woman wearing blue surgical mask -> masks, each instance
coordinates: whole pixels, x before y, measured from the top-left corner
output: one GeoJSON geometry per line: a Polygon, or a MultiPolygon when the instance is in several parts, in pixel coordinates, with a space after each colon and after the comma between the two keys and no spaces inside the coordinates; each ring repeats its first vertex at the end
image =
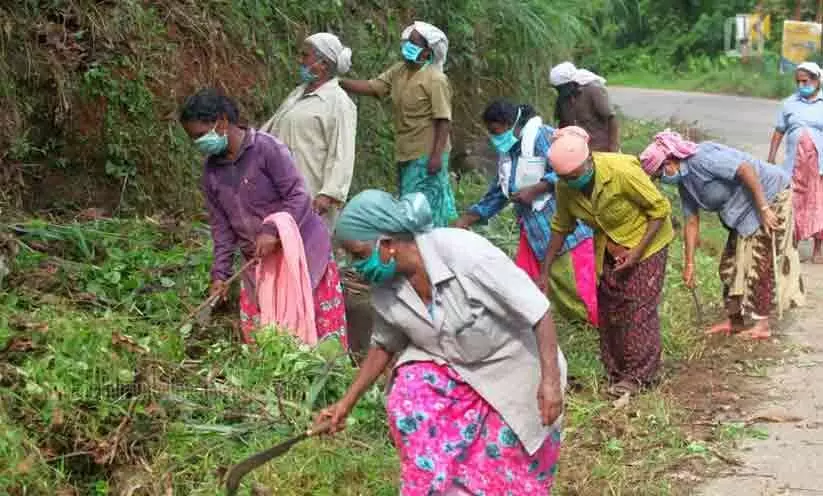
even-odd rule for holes
{"type": "MultiPolygon", "coordinates": [[[[487,107],[482,116],[489,134],[490,144],[497,154],[497,176],[493,178],[484,197],[459,218],[454,226],[465,229],[479,222],[485,223],[500,212],[512,201],[520,229],[520,241],[514,262],[537,283],[542,284],[541,266],[551,239],[551,219],[556,209],[554,190],[557,177],[547,158],[554,129],[546,125],[531,106],[514,104],[500,99],[487,107]]],[[[570,319],[588,321],[597,326],[597,315],[593,236],[592,229],[579,222],[574,231],[567,236],[550,281],[552,300],[559,313],[570,319]]]]}
{"type": "Polygon", "coordinates": [[[342,44],[338,37],[330,33],[316,33],[303,40],[299,58],[299,71],[300,85],[289,94],[270,120],[259,129],[282,139],[289,148],[313,198],[313,209],[322,216],[332,231],[338,210],[347,198],[353,174],[355,154],[355,140],[357,124],[357,109],[349,96],[340,86],[338,76],[347,72],[351,65],[351,50],[342,44]]]}
{"type": "Polygon", "coordinates": [[[786,137],[784,169],[792,176],[793,188],[793,206],[795,218],[795,240],[813,239],[812,263],[823,264],[823,147],[823,96],[821,92],[821,77],[823,71],[816,63],[806,62],[799,65],[795,73],[798,91],[783,102],[772,137],[769,158],[769,162],[775,163],[778,149],[784,136],[786,137]]]}
{"type": "Polygon", "coordinates": [[[654,382],[661,362],[661,342],[659,312],[669,244],[673,238],[670,203],[643,172],[636,157],[629,155],[589,151],[589,134],[580,127],[572,126],[557,130],[548,157],[559,178],[556,188],[557,209],[552,219],[552,236],[546,257],[544,278],[548,279],[564,243],[564,237],[575,230],[578,221],[583,221],[595,230],[595,253],[598,279],[597,294],[601,359],[610,380],[609,394],[622,397],[654,382]]]}
{"type": "Polygon", "coordinates": [[[418,192],[396,199],[383,191],[367,190],[354,197],[341,212],[335,236],[355,260],[354,269],[373,284],[372,305],[375,314],[371,348],[355,380],[343,398],[320,414],[320,419],[331,419],[334,432],[343,428],[349,412],[389,365],[395,363],[386,405],[390,431],[400,456],[402,495],[415,496],[434,494],[549,494],[560,450],[563,396],[566,379],[566,362],[558,347],[549,301],[502,251],[483,238],[466,230],[432,227],[432,216],[426,197],[418,192]]]}
{"type": "MultiPolygon", "coordinates": [[[[205,89],[187,98],[180,113],[180,122],[198,150],[205,156],[202,184],[212,234],[214,257],[211,270],[211,295],[227,296],[229,289],[227,281],[232,277],[235,253],[239,251],[245,260],[274,261],[291,269],[292,280],[278,279],[275,283],[275,295],[305,315],[289,323],[301,324],[303,329],[288,329],[312,342],[336,335],[346,344],[345,313],[337,266],[331,258],[331,236],[323,221],[312,208],[311,197],[286,145],[273,136],[239,124],[239,112],[233,100],[213,89],[205,89]],[[309,295],[314,304],[314,313],[309,312],[301,295],[309,295]]],[[[270,308],[272,301],[264,301],[258,289],[259,275],[267,271],[267,262],[256,272],[257,263],[242,274],[239,302],[242,338],[245,343],[253,342],[252,334],[260,326],[261,308],[270,308]]]]}
{"type": "Polygon", "coordinates": [[[341,80],[341,87],[354,94],[391,99],[395,134],[395,159],[398,171],[398,189],[401,194],[420,192],[426,196],[432,208],[434,224],[439,227],[445,227],[458,216],[448,170],[449,155],[451,148],[450,133],[452,114],[452,90],[449,80],[444,71],[448,48],[448,38],[439,28],[427,23],[418,21],[405,28],[401,35],[401,42],[397,55],[403,59],[372,80],[341,80]]]}
{"type": "Polygon", "coordinates": [[[780,309],[802,304],[804,299],[797,251],[794,244],[790,179],[786,171],[741,151],[713,142],[694,143],[669,130],[658,134],[640,156],[643,168],[648,175],[678,186],[685,221],[683,281],[689,287],[695,287],[695,255],[699,233],[699,210],[717,213],[730,234],[720,262],[720,277],[723,284],[727,318],[707,330],[708,334],[740,332],[742,336],[754,339],[770,338],[769,321],[775,299],[780,309]],[[750,317],[754,324],[746,331],[744,317],[750,317]],[[776,274],[774,270],[776,266],[782,269],[776,274]]]}

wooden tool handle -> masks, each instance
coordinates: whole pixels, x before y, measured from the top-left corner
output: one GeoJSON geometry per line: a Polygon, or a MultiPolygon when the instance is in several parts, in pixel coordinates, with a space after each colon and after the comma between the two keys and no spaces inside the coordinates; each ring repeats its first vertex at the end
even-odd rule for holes
{"type": "MultiPolygon", "coordinates": [[[[205,300],[193,311],[189,314],[189,319],[196,315],[207,306],[214,306],[221,296],[218,294],[211,295],[205,300]]],[[[255,258],[248,261],[232,276],[226,281],[226,285],[230,285],[255,263],[259,260],[255,258]]]]}
{"type": "Polygon", "coordinates": [[[332,425],[330,420],[324,420],[317,424],[316,424],[306,431],[306,436],[310,437],[323,434],[328,433],[332,425]]]}

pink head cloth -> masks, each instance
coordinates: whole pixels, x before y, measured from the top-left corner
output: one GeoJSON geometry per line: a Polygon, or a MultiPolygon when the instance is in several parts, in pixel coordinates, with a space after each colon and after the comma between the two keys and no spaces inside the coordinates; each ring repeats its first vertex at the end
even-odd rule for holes
{"type": "Polygon", "coordinates": [[[551,165],[557,174],[565,175],[575,170],[588,158],[590,153],[588,143],[590,139],[589,134],[582,128],[575,126],[568,126],[557,130],[554,134],[553,139],[548,158],[551,165]]]}
{"type": "Polygon", "coordinates": [[[660,168],[665,160],[672,158],[681,159],[687,158],[695,154],[697,150],[697,144],[693,142],[683,139],[679,134],[668,129],[656,135],[653,141],[639,156],[644,171],[650,176],[655,174],[660,168]]]}

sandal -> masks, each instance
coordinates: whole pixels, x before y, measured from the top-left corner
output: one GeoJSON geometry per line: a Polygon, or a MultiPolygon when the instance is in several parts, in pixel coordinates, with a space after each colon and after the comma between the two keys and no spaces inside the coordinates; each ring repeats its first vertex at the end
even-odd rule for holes
{"type": "Polygon", "coordinates": [[[640,390],[637,384],[631,381],[627,380],[622,380],[617,383],[610,386],[607,390],[607,394],[616,398],[620,398],[626,395],[632,395],[636,394],[640,390]]]}

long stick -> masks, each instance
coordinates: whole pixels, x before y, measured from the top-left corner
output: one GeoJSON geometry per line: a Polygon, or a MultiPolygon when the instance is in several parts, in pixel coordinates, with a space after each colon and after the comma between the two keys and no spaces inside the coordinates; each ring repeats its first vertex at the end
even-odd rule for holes
{"type": "MultiPolygon", "coordinates": [[[[196,316],[205,308],[208,306],[213,306],[220,297],[219,293],[210,296],[204,301],[193,311],[188,315],[184,321],[184,323],[191,321],[196,316]]],[[[226,285],[230,285],[258,260],[254,258],[245,263],[233,276],[226,281],[226,285]]]]}
{"type": "Polygon", "coordinates": [[[773,273],[778,311],[778,320],[782,320],[783,316],[782,297],[781,285],[779,281],[778,273],[779,265],[777,258],[776,241],[776,233],[772,232],[771,235],[772,255],[773,261],[773,273]]]}

